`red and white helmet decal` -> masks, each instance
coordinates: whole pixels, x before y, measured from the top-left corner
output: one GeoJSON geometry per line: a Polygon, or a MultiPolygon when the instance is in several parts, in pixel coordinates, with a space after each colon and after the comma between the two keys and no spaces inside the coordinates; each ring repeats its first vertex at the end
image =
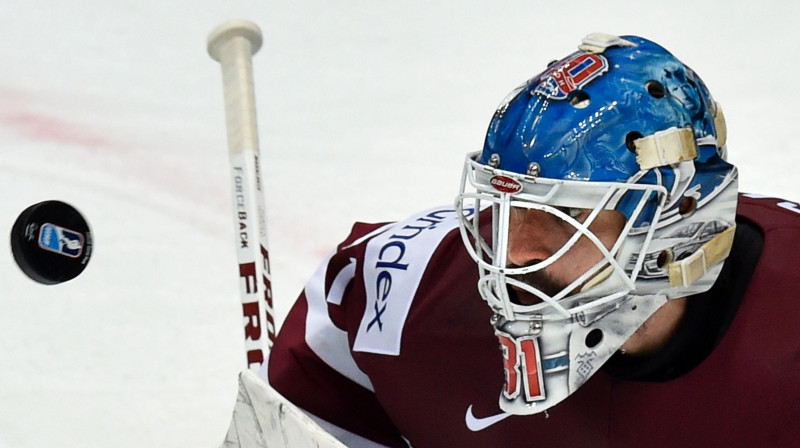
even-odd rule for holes
{"type": "Polygon", "coordinates": [[[517,193],[521,191],[523,187],[519,182],[512,178],[507,176],[499,175],[495,175],[490,179],[490,183],[494,189],[500,192],[504,193],[513,194],[517,193]]]}
{"type": "Polygon", "coordinates": [[[561,64],[552,67],[542,75],[543,82],[535,89],[535,93],[539,94],[551,99],[560,100],[566,99],[571,92],[581,88],[604,73],[608,71],[609,67],[607,59],[602,55],[590,53],[578,53],[575,57],[568,59],[561,64]]]}

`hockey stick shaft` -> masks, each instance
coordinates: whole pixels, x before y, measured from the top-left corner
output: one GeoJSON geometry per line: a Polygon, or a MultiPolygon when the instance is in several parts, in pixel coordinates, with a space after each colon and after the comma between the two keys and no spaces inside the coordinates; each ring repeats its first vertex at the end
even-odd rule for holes
{"type": "MultiPolygon", "coordinates": [[[[276,327],[273,309],[265,208],[259,164],[259,151],[252,69],[252,55],[259,50],[262,40],[261,32],[255,24],[241,19],[224,23],[209,34],[208,51],[211,57],[220,62],[222,69],[231,175],[233,183],[233,209],[244,328],[248,367],[250,371],[257,374],[265,364],[267,353],[274,340],[276,327]],[[266,322],[267,335],[265,341],[261,322],[266,322]],[[265,321],[262,315],[262,307],[266,315],[265,321]]],[[[231,424],[222,447],[253,448],[266,446],[272,448],[294,448],[302,446],[313,446],[321,448],[347,448],[267,384],[248,372],[243,372],[240,378],[240,389],[231,424]]]]}
{"type": "Polygon", "coordinates": [[[225,111],[233,197],[233,213],[239,278],[248,369],[258,372],[266,361],[268,352],[275,337],[275,323],[272,299],[271,280],[264,195],[259,162],[260,151],[258,137],[252,63],[252,55],[258,51],[262,42],[261,31],[254,23],[243,20],[232,20],[222,24],[208,35],[208,54],[221,64],[225,105],[225,111]],[[266,322],[266,336],[264,332],[266,322]]]}

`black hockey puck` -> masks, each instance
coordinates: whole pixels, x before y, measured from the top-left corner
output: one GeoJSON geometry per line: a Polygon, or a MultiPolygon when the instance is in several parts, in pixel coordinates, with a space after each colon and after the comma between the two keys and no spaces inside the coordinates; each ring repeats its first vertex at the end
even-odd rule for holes
{"type": "Polygon", "coordinates": [[[14,223],[11,232],[11,246],[14,259],[24,273],[37,282],[50,285],[64,282],[73,279],[83,271],[87,265],[92,253],[92,237],[88,224],[82,215],[72,205],[56,200],[49,200],[32,205],[23,211],[14,223]]]}

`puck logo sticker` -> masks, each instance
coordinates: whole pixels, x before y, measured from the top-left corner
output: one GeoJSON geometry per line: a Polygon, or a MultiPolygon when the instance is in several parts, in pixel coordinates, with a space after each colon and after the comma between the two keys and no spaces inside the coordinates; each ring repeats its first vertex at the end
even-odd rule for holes
{"type": "Polygon", "coordinates": [[[88,224],[79,211],[69,204],[56,200],[46,200],[27,207],[16,219],[10,233],[11,250],[15,261],[24,274],[36,282],[47,285],[56,285],[73,279],[85,269],[91,257],[93,245],[92,233],[88,224]]]}
{"type": "Polygon", "coordinates": [[[63,255],[72,258],[76,258],[80,256],[83,250],[83,237],[80,233],[50,223],[46,223],[41,226],[38,241],[39,246],[43,249],[63,255]]]}
{"type": "Polygon", "coordinates": [[[489,182],[495,190],[499,191],[503,193],[514,194],[520,192],[523,188],[519,182],[512,178],[505,176],[500,175],[496,175],[491,178],[489,182]]]}

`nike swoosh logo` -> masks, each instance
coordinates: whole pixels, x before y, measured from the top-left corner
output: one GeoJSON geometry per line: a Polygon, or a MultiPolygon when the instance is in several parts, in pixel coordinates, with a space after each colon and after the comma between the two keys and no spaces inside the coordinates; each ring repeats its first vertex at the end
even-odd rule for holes
{"type": "Polygon", "coordinates": [[[470,405],[466,412],[465,419],[467,428],[474,432],[480,431],[489,427],[503,420],[511,415],[511,414],[503,412],[488,417],[480,418],[475,417],[472,411],[472,405],[470,405]]]}

